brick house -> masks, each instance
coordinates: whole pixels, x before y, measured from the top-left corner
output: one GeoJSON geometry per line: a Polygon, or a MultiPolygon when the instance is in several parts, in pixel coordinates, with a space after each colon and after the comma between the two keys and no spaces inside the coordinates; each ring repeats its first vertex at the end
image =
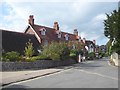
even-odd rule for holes
{"type": "Polygon", "coordinates": [[[58,42],[68,42],[73,48],[77,48],[77,46],[80,48],[84,49],[85,50],[86,50],[85,46],[89,47],[88,48],[88,52],[94,52],[95,50],[95,40],[91,41],[89,40],[85,40],[85,38],[81,39],[81,38],[78,34],[78,33],[77,29],[74,29],[73,34],[65,32],[63,32],[59,29],[59,25],[58,22],[54,22],[54,24],[52,28],[50,27],[43,26],[39,25],[36,25],[34,22],[34,16],[32,15],[30,15],[28,21],[28,26],[24,33],[31,34],[35,35],[40,44],[44,46],[44,45],[48,45],[49,44],[53,41],[58,42]]]}
{"type": "Polygon", "coordinates": [[[81,49],[85,50],[83,51],[89,52],[90,50],[94,52],[95,50],[95,40],[93,41],[85,40],[85,38],[81,39],[81,38],[78,34],[77,28],[73,30],[73,34],[61,31],[59,28],[59,26],[58,22],[54,22],[54,23],[53,27],[50,27],[38,25],[34,23],[34,16],[32,15],[30,15],[28,21],[28,25],[25,31],[24,32],[24,33],[15,32],[5,31],[3,29],[3,34],[2,38],[4,39],[2,39],[3,49],[6,51],[13,51],[13,50],[21,52],[23,51],[23,47],[25,47],[25,44],[30,38],[32,42],[34,47],[37,50],[35,51],[39,51],[40,47],[40,45],[45,46],[49,45],[52,42],[68,42],[68,44],[74,48],[79,49],[77,48],[81,49]],[[86,47],[88,48],[85,48],[86,47]]]}
{"type": "Polygon", "coordinates": [[[44,45],[42,46],[50,44],[52,41],[59,42],[64,41],[62,42],[75,41],[80,42],[81,38],[82,37],[78,36],[78,32],[76,28],[73,33],[74,34],[66,33],[68,32],[63,32],[59,29],[59,25],[58,22],[54,22],[54,24],[52,28],[50,27],[43,26],[34,24],[34,19],[33,15],[30,15],[28,21],[28,26],[24,33],[31,34],[35,35],[40,44],[44,45]]]}

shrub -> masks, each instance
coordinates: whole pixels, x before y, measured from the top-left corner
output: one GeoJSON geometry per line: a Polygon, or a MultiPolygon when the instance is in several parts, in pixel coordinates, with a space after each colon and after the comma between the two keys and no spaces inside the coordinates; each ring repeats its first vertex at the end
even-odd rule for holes
{"type": "Polygon", "coordinates": [[[74,56],[78,55],[78,50],[76,49],[71,49],[70,54],[71,55],[76,55],[74,56]]]}
{"type": "Polygon", "coordinates": [[[2,61],[19,61],[20,59],[20,54],[18,52],[12,51],[10,52],[8,52],[2,56],[2,61]]]}
{"type": "Polygon", "coordinates": [[[94,59],[95,57],[95,53],[93,52],[89,53],[88,54],[88,59],[94,59]]]}
{"type": "Polygon", "coordinates": [[[26,58],[29,58],[33,56],[34,52],[33,47],[33,45],[30,41],[26,43],[25,51],[24,51],[26,58]]]}
{"type": "Polygon", "coordinates": [[[31,58],[26,58],[25,61],[32,62],[38,60],[42,60],[49,59],[47,57],[41,54],[42,55],[37,56],[29,57],[31,58]]]}
{"type": "Polygon", "coordinates": [[[48,58],[54,60],[64,60],[68,58],[70,53],[70,49],[68,47],[66,43],[61,43],[63,42],[58,43],[56,42],[52,42],[49,46],[45,47],[42,54],[48,58]]]}

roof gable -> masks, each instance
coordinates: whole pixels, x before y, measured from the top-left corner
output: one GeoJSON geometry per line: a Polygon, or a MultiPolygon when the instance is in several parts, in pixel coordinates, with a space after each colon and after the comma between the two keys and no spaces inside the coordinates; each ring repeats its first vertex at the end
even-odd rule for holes
{"type": "Polygon", "coordinates": [[[65,39],[65,35],[68,34],[69,36],[69,40],[74,41],[79,39],[79,37],[73,34],[72,34],[65,32],[61,32],[60,30],[61,34],[61,38],[58,38],[58,34],[57,30],[56,30],[53,28],[48,27],[34,24],[32,27],[37,34],[42,40],[45,39],[52,41],[67,41],[65,39]],[[46,34],[45,35],[41,35],[40,30],[43,28],[45,28],[46,32],[46,34]]]}

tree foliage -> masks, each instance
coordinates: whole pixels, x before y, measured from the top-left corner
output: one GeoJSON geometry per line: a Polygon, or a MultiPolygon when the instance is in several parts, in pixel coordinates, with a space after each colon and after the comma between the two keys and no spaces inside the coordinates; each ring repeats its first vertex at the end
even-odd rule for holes
{"type": "Polygon", "coordinates": [[[28,58],[32,57],[34,53],[33,45],[30,41],[26,43],[25,51],[24,52],[26,57],[28,58]]]}
{"type": "Polygon", "coordinates": [[[111,42],[115,41],[113,46],[112,47],[112,51],[114,51],[118,53],[119,55],[120,53],[120,7],[118,10],[114,10],[111,14],[106,14],[107,18],[108,19],[104,20],[104,35],[110,39],[110,41],[113,41],[111,42]]]}
{"type": "Polygon", "coordinates": [[[52,42],[51,44],[45,47],[44,48],[42,54],[48,58],[54,60],[64,60],[68,58],[70,53],[70,50],[67,44],[67,43],[62,42],[58,43],[56,42],[52,42]]]}

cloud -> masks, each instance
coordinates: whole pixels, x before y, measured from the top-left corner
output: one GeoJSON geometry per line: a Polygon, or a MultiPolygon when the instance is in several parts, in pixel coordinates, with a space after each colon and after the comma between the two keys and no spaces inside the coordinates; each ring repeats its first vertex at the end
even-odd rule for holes
{"type": "Polygon", "coordinates": [[[87,36],[86,32],[80,32],[80,35],[82,39],[86,37],[87,37],[87,36]]]}
{"type": "Polygon", "coordinates": [[[104,21],[102,20],[106,19],[106,15],[104,14],[100,14],[96,16],[93,20],[94,21],[104,21]]]}
{"type": "Polygon", "coordinates": [[[86,21],[88,21],[86,24],[86,22],[82,24],[79,28],[80,30],[79,29],[80,35],[83,39],[84,37],[88,40],[96,40],[97,44],[99,44],[99,45],[106,42],[108,40],[104,35],[104,29],[103,20],[107,18],[106,17],[104,13],[100,13],[96,15],[95,16],[88,20],[86,21]]]}
{"type": "MultiPolygon", "coordinates": [[[[58,21],[60,26],[61,31],[70,32],[68,33],[73,33],[73,31],[76,27],[78,29],[79,33],[79,35],[83,38],[89,39],[91,40],[95,39],[99,42],[98,44],[103,43],[101,42],[104,38],[104,43],[106,39],[104,36],[103,31],[104,31],[103,26],[103,21],[105,18],[104,9],[104,7],[108,9],[105,9],[105,10],[109,9],[107,5],[107,4],[102,3],[84,2],[85,1],[80,2],[79,0],[77,1],[70,1],[60,0],[53,2],[49,2],[52,0],[45,2],[43,0],[37,1],[36,0],[34,1],[32,0],[27,2],[27,0],[22,1],[20,0],[16,0],[12,2],[11,0],[6,0],[5,3],[2,3],[5,5],[4,12],[2,17],[0,16],[3,22],[1,26],[0,27],[3,28],[16,31],[21,31],[22,33],[25,29],[27,25],[28,16],[32,14],[34,15],[35,21],[36,24],[43,25],[51,27],[53,27],[53,25],[54,21],[58,21]],[[101,9],[100,9],[102,5],[105,6],[101,9]],[[99,8],[98,6],[99,3],[99,8]],[[62,2],[59,2],[60,1],[62,2]],[[8,11],[5,11],[6,10],[8,11]]],[[[110,2],[109,5],[111,5],[110,2]]]]}
{"type": "Polygon", "coordinates": [[[9,4],[4,2],[4,4],[3,2],[4,6],[2,6],[3,12],[2,11],[3,15],[2,14],[0,18],[2,22],[0,25],[0,28],[7,30],[17,31],[21,31],[21,32],[25,29],[24,25],[26,25],[25,22],[26,21],[22,18],[21,17],[15,10],[15,9],[12,8],[9,4]]]}
{"type": "MultiPolygon", "coordinates": [[[[13,2],[73,2],[73,0],[8,0],[6,1],[13,2]]],[[[74,0],[77,2],[118,2],[120,0],[74,0]]]]}

